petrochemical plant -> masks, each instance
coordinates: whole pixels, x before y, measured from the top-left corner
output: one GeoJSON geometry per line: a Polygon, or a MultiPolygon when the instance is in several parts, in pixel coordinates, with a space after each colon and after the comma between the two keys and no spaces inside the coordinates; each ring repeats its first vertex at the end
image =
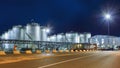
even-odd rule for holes
{"type": "MultiPolygon", "coordinates": [[[[56,42],[64,42],[62,43],[67,42],[81,44],[93,44],[97,45],[97,48],[100,49],[117,48],[118,45],[119,47],[120,43],[120,41],[119,43],[120,38],[118,37],[103,35],[99,35],[91,36],[91,33],[86,32],[82,33],[73,32],[63,33],[55,34],[50,36],[48,35],[50,31],[50,29],[48,27],[39,25],[38,23],[31,23],[29,24],[25,25],[27,26],[16,25],[18,26],[14,26],[12,27],[14,28],[10,29],[1,35],[1,40],[23,40],[38,41],[56,42]]],[[[29,47],[27,48],[38,48],[37,45],[38,44],[28,44],[30,45],[26,44],[16,44],[18,43],[14,44],[3,43],[0,45],[2,49],[7,50],[12,50],[14,47],[14,45],[17,45],[18,49],[29,47]]],[[[61,46],[63,47],[59,49],[66,49],[68,48],[64,47],[64,45],[61,46]]],[[[43,45],[41,48],[45,48],[43,47],[46,45],[40,44],[43,45]]]]}

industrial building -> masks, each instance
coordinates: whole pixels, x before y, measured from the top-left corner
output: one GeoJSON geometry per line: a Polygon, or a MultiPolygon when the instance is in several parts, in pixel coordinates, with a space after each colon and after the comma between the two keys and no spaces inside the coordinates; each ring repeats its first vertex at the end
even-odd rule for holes
{"type": "Polygon", "coordinates": [[[90,43],[93,44],[97,44],[98,49],[113,49],[111,48],[116,49],[117,49],[117,46],[120,46],[120,42],[118,41],[120,41],[120,37],[113,36],[103,35],[94,35],[96,36],[92,36],[90,39],[90,43]]]}
{"type": "MultiPolygon", "coordinates": [[[[91,36],[91,33],[86,32],[82,33],[73,32],[61,33],[52,35],[48,35],[50,31],[50,29],[48,27],[39,25],[38,23],[30,23],[25,26],[17,25],[18,26],[14,26],[12,27],[14,28],[10,29],[4,33],[0,36],[2,38],[0,39],[7,40],[23,40],[38,41],[45,42],[43,41],[52,42],[59,42],[64,43],[66,42],[71,43],[75,43],[75,47],[74,45],[73,47],[78,49],[83,46],[80,45],[86,45],[88,46],[84,46],[86,47],[93,48],[94,46],[93,47],[87,45],[90,45],[88,44],[93,44],[98,45],[94,47],[97,47],[99,49],[107,49],[111,48],[116,49],[118,45],[119,47],[120,45],[120,41],[119,43],[120,37],[111,36],[103,35],[99,35],[91,36]]],[[[53,45],[49,45],[49,46],[43,43],[39,45],[41,46],[39,47],[38,48],[38,44],[31,43],[29,44],[16,44],[18,43],[14,44],[2,43],[0,46],[2,46],[3,49],[9,51],[9,50],[13,50],[15,44],[16,45],[17,45],[18,50],[20,50],[22,48],[28,48],[37,49],[35,48],[44,49],[49,49],[53,48],[53,49],[55,48],[64,50],[67,49],[71,49],[71,45],[65,44],[58,47],[58,46],[53,47],[53,45]]]]}
{"type": "MultiPolygon", "coordinates": [[[[40,41],[47,41],[48,32],[48,28],[46,27],[41,26],[37,23],[33,23],[29,24],[25,25],[27,26],[16,25],[18,26],[14,26],[12,27],[14,28],[10,29],[1,35],[1,39],[10,40],[25,40],[40,41]]],[[[6,50],[13,49],[14,45],[16,45],[20,48],[24,48],[28,45],[23,44],[19,45],[21,44],[2,44],[3,48],[6,50]]],[[[36,45],[35,44],[33,45],[34,44],[29,44],[29,47],[35,47],[36,49],[36,45]]]]}
{"type": "Polygon", "coordinates": [[[48,37],[48,41],[57,42],[66,42],[79,43],[89,43],[89,39],[91,38],[91,33],[85,33],[87,32],[83,33],[78,33],[70,32],[68,33],[62,33],[55,35],[50,36],[48,37]]]}
{"type": "MultiPolygon", "coordinates": [[[[63,42],[78,43],[89,43],[89,39],[91,38],[91,33],[79,33],[71,32],[65,33],[61,33],[54,35],[48,36],[49,30],[49,28],[45,26],[42,26],[37,23],[29,23],[31,24],[27,24],[26,26],[16,25],[18,26],[14,26],[12,27],[14,28],[10,29],[1,35],[1,39],[8,40],[26,40],[37,41],[41,41],[56,42],[63,42]]],[[[16,45],[17,45],[18,49],[24,48],[28,47],[26,48],[30,48],[34,49],[38,48],[37,44],[31,44],[33,43],[29,44],[17,44],[18,43],[14,44],[10,44],[5,43],[1,44],[2,48],[4,48],[4,50],[13,50],[15,44],[16,45]]],[[[63,46],[58,48],[60,49],[66,49],[70,46],[66,45],[61,45],[63,46]]],[[[40,47],[44,49],[46,45],[42,44],[40,45],[44,45],[40,47]]]]}

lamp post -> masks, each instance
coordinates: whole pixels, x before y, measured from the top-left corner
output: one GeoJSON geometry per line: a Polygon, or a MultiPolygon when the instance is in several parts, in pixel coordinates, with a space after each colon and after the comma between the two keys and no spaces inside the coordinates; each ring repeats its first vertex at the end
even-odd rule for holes
{"type": "Polygon", "coordinates": [[[107,23],[108,29],[108,47],[109,45],[110,40],[109,42],[110,29],[110,26],[111,14],[107,13],[104,15],[104,17],[107,23]]]}
{"type": "Polygon", "coordinates": [[[109,14],[105,14],[105,20],[107,21],[108,29],[108,37],[110,33],[110,25],[111,15],[109,14]]]}

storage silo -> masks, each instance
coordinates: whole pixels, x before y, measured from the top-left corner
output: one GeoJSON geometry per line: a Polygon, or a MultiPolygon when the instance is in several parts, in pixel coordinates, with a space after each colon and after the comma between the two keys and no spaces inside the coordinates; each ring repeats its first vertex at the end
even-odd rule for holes
{"type": "Polygon", "coordinates": [[[81,33],[79,37],[80,39],[80,43],[85,43],[85,37],[83,33],[81,33]]]}
{"type": "MultiPolygon", "coordinates": [[[[9,30],[8,31],[8,36],[10,40],[14,39],[14,33],[11,29],[9,30]]],[[[9,50],[13,50],[14,46],[14,44],[6,44],[9,45],[9,50]]]]}
{"type": "Polygon", "coordinates": [[[85,37],[85,43],[90,43],[91,33],[84,33],[85,37]]]}
{"type": "Polygon", "coordinates": [[[88,33],[84,32],[86,33],[82,33],[78,36],[80,36],[80,43],[90,43],[91,33],[88,33]]]}
{"type": "Polygon", "coordinates": [[[60,42],[66,42],[65,37],[66,36],[62,33],[58,34],[57,34],[56,38],[57,36],[57,40],[55,41],[60,42]]]}
{"type": "Polygon", "coordinates": [[[14,33],[11,29],[7,31],[9,32],[8,33],[9,39],[13,39],[14,37],[14,33]]]}
{"type": "Polygon", "coordinates": [[[5,32],[4,36],[4,40],[5,38],[6,40],[10,38],[9,37],[8,32],[5,32]]]}
{"type": "Polygon", "coordinates": [[[66,40],[68,42],[72,42],[72,34],[68,33],[65,34],[66,40]]]}
{"type": "Polygon", "coordinates": [[[20,25],[16,26],[15,25],[12,29],[12,30],[14,34],[14,35],[13,39],[18,40],[20,40],[20,35],[21,37],[20,33],[21,35],[21,30],[22,26],[20,25]]]}
{"type": "Polygon", "coordinates": [[[78,33],[66,33],[65,35],[67,43],[68,42],[79,43],[79,39],[80,41],[78,33]]]}
{"type": "Polygon", "coordinates": [[[20,33],[21,37],[20,35],[20,40],[25,40],[25,29],[23,28],[21,28],[21,35],[20,33]]]}
{"type": "Polygon", "coordinates": [[[56,42],[57,40],[57,36],[55,35],[53,35],[49,37],[49,41],[52,42],[56,42]]]}
{"type": "Polygon", "coordinates": [[[48,35],[47,28],[42,26],[40,31],[41,33],[41,41],[47,41],[48,35]]]}
{"type": "Polygon", "coordinates": [[[5,35],[4,32],[1,36],[1,39],[5,39],[5,35]]]}
{"type": "MultiPolygon", "coordinates": [[[[9,38],[8,32],[5,32],[3,36],[3,39],[8,40],[9,38]]],[[[5,47],[3,48],[8,50],[10,48],[9,45],[10,44],[5,43],[1,45],[3,45],[5,47]]]]}
{"type": "Polygon", "coordinates": [[[40,41],[40,28],[39,24],[35,23],[30,23],[32,24],[27,24],[27,26],[25,28],[25,40],[31,40],[36,41],[40,41]]]}

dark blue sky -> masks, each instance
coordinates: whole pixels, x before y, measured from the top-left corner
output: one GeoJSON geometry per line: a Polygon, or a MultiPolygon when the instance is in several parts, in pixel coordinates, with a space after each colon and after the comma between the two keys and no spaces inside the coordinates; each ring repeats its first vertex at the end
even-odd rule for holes
{"type": "Polygon", "coordinates": [[[107,25],[105,24],[104,23],[99,16],[99,15],[103,13],[101,11],[103,8],[104,10],[107,4],[110,8],[114,8],[117,9],[116,12],[118,14],[114,14],[119,18],[117,19],[115,19],[110,25],[110,34],[113,35],[120,36],[120,26],[119,13],[120,1],[118,0],[0,0],[0,34],[6,31],[11,28],[15,25],[26,25],[26,24],[31,22],[31,19],[34,19],[36,23],[37,22],[42,25],[50,25],[54,28],[53,29],[52,31],[55,33],[68,32],[72,31],[77,32],[90,32],[94,35],[95,34],[107,34],[107,25]]]}

